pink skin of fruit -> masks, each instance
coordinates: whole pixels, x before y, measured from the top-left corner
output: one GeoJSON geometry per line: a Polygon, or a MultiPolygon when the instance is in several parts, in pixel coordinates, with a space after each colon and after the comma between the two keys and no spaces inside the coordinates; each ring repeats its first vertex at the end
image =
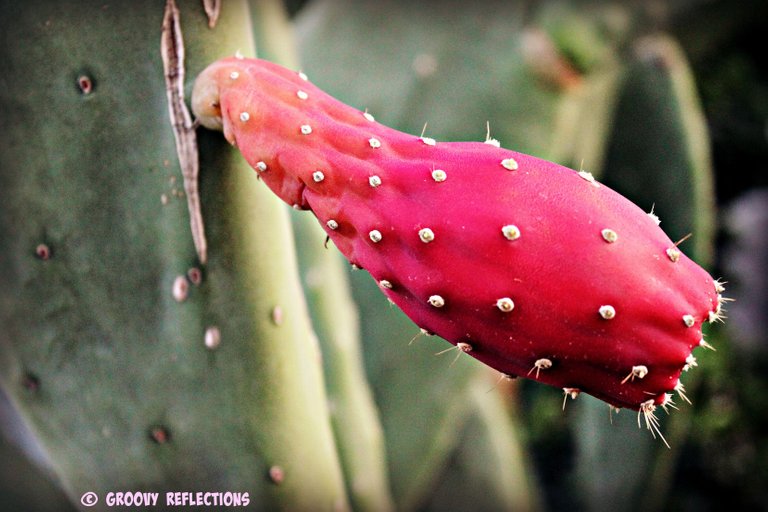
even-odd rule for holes
{"type": "Polygon", "coordinates": [[[213,63],[196,79],[192,108],[203,126],[222,130],[229,142],[236,145],[261,178],[286,204],[313,211],[331,240],[351,263],[369,271],[384,293],[422,329],[438,335],[505,375],[526,377],[565,389],[568,396],[583,390],[613,405],[652,413],[656,405],[667,405],[674,390],[684,396],[679,374],[696,363],[690,352],[703,343],[702,324],[720,317],[722,286],[678,249],[648,213],[585,173],[499,147],[495,142],[441,142],[396,131],[378,123],[370,115],[339,102],[310,83],[304,75],[263,60],[232,57],[213,63]]]}

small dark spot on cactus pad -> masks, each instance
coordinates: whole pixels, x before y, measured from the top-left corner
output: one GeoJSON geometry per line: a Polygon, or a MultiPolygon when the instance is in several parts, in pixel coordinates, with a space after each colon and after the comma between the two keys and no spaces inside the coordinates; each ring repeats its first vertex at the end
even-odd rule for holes
{"type": "Polygon", "coordinates": [[[268,475],[271,482],[279,486],[283,481],[285,477],[284,471],[281,466],[274,465],[269,468],[268,475]]]}
{"type": "Polygon", "coordinates": [[[150,439],[158,444],[164,444],[170,441],[170,433],[166,427],[162,426],[154,426],[150,431],[150,439]]]}
{"type": "Polygon", "coordinates": [[[193,267],[187,271],[187,276],[190,282],[196,286],[201,284],[202,280],[202,272],[199,268],[193,267]]]}
{"type": "Polygon", "coordinates": [[[80,91],[84,95],[88,95],[92,93],[94,87],[93,80],[87,75],[82,75],[78,76],[77,81],[77,85],[80,91]]]}
{"type": "Polygon", "coordinates": [[[49,260],[52,256],[52,252],[50,247],[46,244],[39,244],[35,250],[35,256],[42,260],[49,260]]]}
{"type": "Polygon", "coordinates": [[[26,373],[23,377],[21,383],[24,388],[30,392],[34,392],[38,390],[40,386],[40,382],[39,378],[35,375],[31,373],[26,373]]]}

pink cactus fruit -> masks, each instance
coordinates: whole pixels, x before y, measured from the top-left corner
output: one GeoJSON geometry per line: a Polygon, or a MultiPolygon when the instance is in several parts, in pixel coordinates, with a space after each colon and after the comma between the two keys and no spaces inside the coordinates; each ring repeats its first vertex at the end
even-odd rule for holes
{"type": "Polygon", "coordinates": [[[442,142],[403,133],[377,123],[371,115],[341,103],[311,84],[304,75],[263,60],[234,58],[216,61],[197,78],[192,106],[203,126],[222,129],[228,141],[237,146],[265,183],[287,204],[313,212],[335,245],[353,265],[366,269],[379,284],[382,292],[424,330],[436,334],[505,375],[526,377],[561,388],[572,398],[583,390],[615,406],[642,411],[649,428],[657,431],[654,409],[671,403],[672,391],[685,398],[680,373],[697,364],[691,350],[703,345],[702,324],[721,318],[722,285],[680,251],[661,229],[658,220],[588,174],[503,148],[493,138],[482,142],[442,142]]]}

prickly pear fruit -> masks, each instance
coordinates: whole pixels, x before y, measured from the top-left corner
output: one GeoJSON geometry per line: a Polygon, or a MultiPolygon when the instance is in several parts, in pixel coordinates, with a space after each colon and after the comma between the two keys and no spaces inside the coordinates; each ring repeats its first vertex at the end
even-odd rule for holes
{"type": "Polygon", "coordinates": [[[702,324],[720,318],[722,286],[683,254],[658,226],[658,220],[588,174],[500,147],[493,138],[482,142],[437,142],[429,137],[406,134],[376,123],[373,116],[337,101],[309,82],[306,76],[262,60],[234,57],[214,62],[196,80],[192,106],[203,126],[223,130],[226,138],[237,147],[266,184],[289,205],[313,211],[333,242],[352,264],[364,268],[377,280],[383,292],[425,331],[440,335],[463,351],[509,376],[522,376],[563,388],[568,397],[585,391],[613,405],[643,411],[650,428],[655,428],[654,407],[670,404],[672,390],[685,397],[679,374],[696,363],[691,350],[703,344],[702,324]]]}

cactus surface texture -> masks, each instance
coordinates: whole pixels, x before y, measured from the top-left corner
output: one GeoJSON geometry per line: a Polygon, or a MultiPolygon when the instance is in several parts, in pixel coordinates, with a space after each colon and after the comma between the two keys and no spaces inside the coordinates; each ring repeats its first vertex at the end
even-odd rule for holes
{"type": "MultiPolygon", "coordinates": [[[[208,243],[207,264],[202,265],[195,251],[169,111],[161,55],[161,29],[167,9],[164,1],[144,0],[130,3],[92,1],[0,2],[0,26],[8,44],[2,48],[0,104],[4,119],[15,126],[0,142],[0,383],[41,445],[54,472],[75,504],[86,490],[97,493],[102,507],[108,490],[160,492],[161,506],[167,491],[226,491],[248,494],[249,508],[265,510],[347,509],[348,503],[329,419],[318,346],[312,333],[298,276],[289,218],[285,209],[218,135],[200,132],[200,192],[208,243]],[[271,219],[261,227],[248,221],[255,218],[271,219]]],[[[187,77],[193,77],[213,59],[236,51],[253,52],[248,7],[244,1],[227,2],[212,30],[199,1],[180,1],[177,5],[186,53],[187,77]]]]}
{"type": "Polygon", "coordinates": [[[691,351],[703,343],[702,324],[720,318],[723,287],[692,261],[661,230],[656,219],[588,174],[502,148],[493,138],[482,142],[438,142],[429,137],[405,134],[377,123],[371,114],[342,104],[311,84],[306,76],[266,61],[233,57],[214,62],[197,79],[191,102],[202,125],[223,130],[227,141],[237,146],[265,183],[288,205],[313,211],[334,243],[352,264],[365,269],[377,280],[383,292],[423,329],[441,336],[463,351],[507,375],[526,377],[563,388],[569,397],[585,391],[613,405],[642,411],[649,428],[655,428],[655,407],[670,404],[672,391],[685,396],[679,374],[696,363],[691,351]]]}

